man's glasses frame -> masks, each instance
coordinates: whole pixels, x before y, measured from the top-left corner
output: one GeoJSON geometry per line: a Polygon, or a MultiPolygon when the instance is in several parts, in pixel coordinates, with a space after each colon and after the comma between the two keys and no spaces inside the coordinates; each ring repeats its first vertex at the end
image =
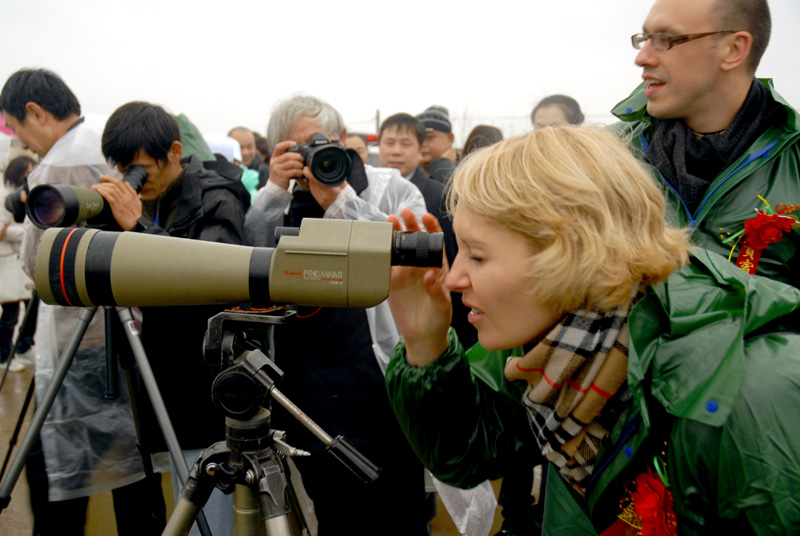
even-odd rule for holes
{"type": "Polygon", "coordinates": [[[670,49],[674,46],[678,45],[701,38],[713,35],[725,33],[735,33],[735,30],[720,30],[718,31],[679,35],[671,35],[663,32],[649,33],[639,33],[631,36],[631,42],[633,47],[638,50],[642,49],[648,40],[652,40],[653,47],[657,50],[661,51],[665,51],[670,49]]]}

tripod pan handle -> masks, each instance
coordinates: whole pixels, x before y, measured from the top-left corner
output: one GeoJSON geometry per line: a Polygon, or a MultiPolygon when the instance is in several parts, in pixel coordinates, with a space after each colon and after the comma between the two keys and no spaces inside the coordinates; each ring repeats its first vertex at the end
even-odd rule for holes
{"type": "Polygon", "coordinates": [[[327,449],[332,455],[344,465],[358,478],[363,482],[368,484],[376,480],[379,475],[380,468],[373,463],[365,456],[358,451],[347,439],[342,436],[338,436],[328,445],[327,449]]]}

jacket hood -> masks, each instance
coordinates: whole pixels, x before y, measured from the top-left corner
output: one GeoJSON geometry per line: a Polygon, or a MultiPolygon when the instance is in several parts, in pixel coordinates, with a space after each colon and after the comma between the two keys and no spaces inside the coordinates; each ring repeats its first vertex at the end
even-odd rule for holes
{"type": "Polygon", "coordinates": [[[184,173],[184,179],[182,189],[182,200],[173,224],[176,229],[188,228],[192,223],[203,217],[204,207],[202,202],[204,191],[221,188],[232,192],[240,201],[245,212],[249,206],[250,200],[249,195],[240,181],[225,177],[210,169],[194,154],[182,160],[182,164],[186,166],[184,173]]]}

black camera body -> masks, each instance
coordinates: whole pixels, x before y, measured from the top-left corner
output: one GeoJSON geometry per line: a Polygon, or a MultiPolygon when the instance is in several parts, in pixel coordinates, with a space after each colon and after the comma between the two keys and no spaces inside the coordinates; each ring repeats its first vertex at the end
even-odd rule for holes
{"type": "Polygon", "coordinates": [[[29,192],[27,177],[23,184],[11,193],[6,196],[4,203],[6,209],[13,215],[15,222],[22,223],[24,219],[26,211],[25,208],[25,204],[20,199],[21,192],[24,191],[27,195],[29,192]]]}
{"type": "Polygon", "coordinates": [[[330,187],[337,186],[343,183],[349,176],[352,164],[348,154],[338,141],[332,141],[320,132],[311,136],[307,145],[300,145],[290,148],[285,152],[295,152],[302,155],[304,164],[310,168],[313,175],[320,183],[330,187]]]}

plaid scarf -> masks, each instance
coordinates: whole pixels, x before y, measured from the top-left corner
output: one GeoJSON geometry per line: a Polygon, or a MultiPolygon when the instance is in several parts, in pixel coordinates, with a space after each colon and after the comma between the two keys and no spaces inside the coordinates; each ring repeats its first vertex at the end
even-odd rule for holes
{"type": "Polygon", "coordinates": [[[522,399],[528,413],[533,431],[543,455],[557,466],[561,475],[577,489],[582,492],[592,472],[601,441],[609,432],[599,416],[608,401],[617,394],[626,382],[628,340],[627,317],[631,306],[626,306],[607,313],[592,310],[569,313],[530,351],[523,358],[509,358],[506,368],[506,376],[512,380],[525,380],[529,384],[522,399]]]}

